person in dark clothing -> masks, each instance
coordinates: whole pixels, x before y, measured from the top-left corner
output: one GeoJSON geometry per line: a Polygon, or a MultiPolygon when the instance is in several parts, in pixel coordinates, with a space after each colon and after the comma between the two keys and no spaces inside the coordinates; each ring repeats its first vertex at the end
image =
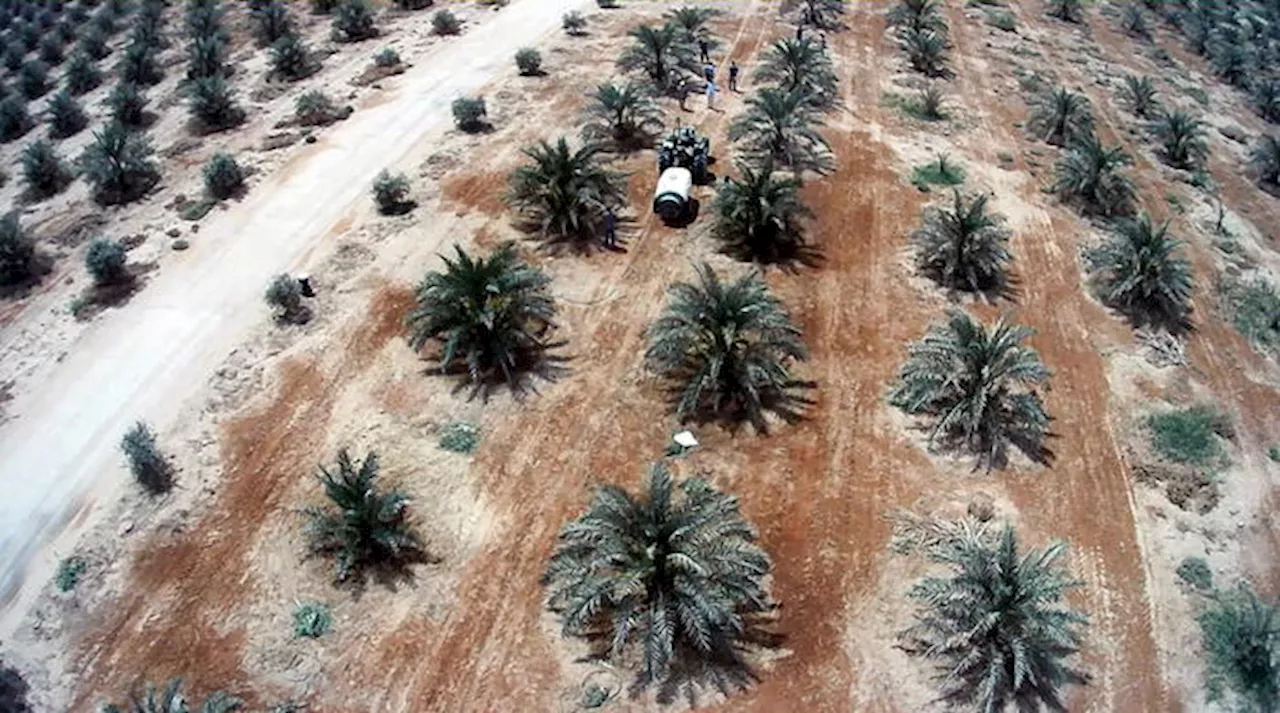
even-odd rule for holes
{"type": "Polygon", "coordinates": [[[740,70],[735,60],[731,62],[729,70],[729,89],[734,92],[738,92],[738,78],[740,70]]]}
{"type": "Polygon", "coordinates": [[[611,250],[617,248],[616,229],[616,216],[612,207],[607,207],[604,217],[604,247],[611,250]]]}
{"type": "Polygon", "coordinates": [[[704,78],[707,83],[714,83],[715,79],[715,66],[709,62],[704,64],[703,70],[704,78]]]}
{"type": "Polygon", "coordinates": [[[704,63],[710,63],[709,52],[710,48],[709,43],[706,39],[699,39],[698,42],[701,60],[704,63]]]}
{"type": "Polygon", "coordinates": [[[796,30],[796,41],[801,41],[803,38],[803,34],[804,28],[803,24],[798,24],[796,30]]]}

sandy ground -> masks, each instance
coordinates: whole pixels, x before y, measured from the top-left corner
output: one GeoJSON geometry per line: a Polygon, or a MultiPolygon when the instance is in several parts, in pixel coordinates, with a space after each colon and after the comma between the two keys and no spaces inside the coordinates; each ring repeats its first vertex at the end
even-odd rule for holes
{"type": "MultiPolygon", "coordinates": [[[[1213,275],[1232,266],[1206,230],[1217,204],[1159,165],[1111,96],[1121,75],[1157,67],[1095,11],[1084,29],[1068,28],[1022,7],[1016,36],[985,25],[981,13],[950,2],[955,78],[946,84],[955,120],[925,125],[900,115],[883,98],[919,86],[884,33],[881,2],[853,2],[847,30],[831,37],[847,102],[826,129],[840,165],[835,175],[805,185],[823,265],[765,275],[802,325],[814,356],[801,373],[818,381],[818,402],[806,421],[764,437],[702,429],[703,446],[678,466],[737,494],[773,559],[784,646],[759,661],[760,684],[727,700],[703,699],[711,711],[911,711],[931,709],[927,671],[894,647],[894,634],[910,620],[904,593],[926,565],[889,549],[896,511],[954,518],[980,493],[1034,545],[1061,537],[1071,544],[1071,568],[1086,584],[1071,600],[1093,620],[1082,660],[1094,680],[1070,693],[1071,711],[1204,711],[1193,598],[1173,574],[1184,555],[1206,556],[1221,583],[1243,576],[1274,592],[1273,465],[1264,453],[1280,431],[1280,370],[1232,331],[1213,302],[1213,275]],[[948,303],[933,286],[913,276],[905,239],[929,199],[906,182],[912,166],[942,150],[965,165],[970,189],[990,190],[1014,232],[1015,301],[969,305],[988,319],[1008,310],[1038,331],[1033,343],[1055,375],[1046,405],[1055,418],[1051,467],[1019,461],[996,473],[972,472],[970,462],[936,457],[882,397],[906,350],[948,303]],[[1026,100],[1017,71],[1035,71],[1089,93],[1104,137],[1129,145],[1146,208],[1172,218],[1197,268],[1196,329],[1186,344],[1187,366],[1159,367],[1148,362],[1130,327],[1084,292],[1078,252],[1101,234],[1041,190],[1055,155],[1020,132],[1026,100]],[[1154,409],[1206,400],[1229,410],[1237,429],[1215,509],[1182,510],[1131,473],[1146,458],[1140,420],[1154,409]]],[[[131,494],[101,503],[82,525],[98,534],[67,545],[92,563],[85,583],[65,596],[34,580],[2,632],[48,708],[80,711],[141,681],[183,674],[195,692],[227,687],[263,707],[294,697],[325,711],[575,711],[584,681],[614,675],[577,661],[582,649],[559,638],[536,583],[559,526],[582,509],[596,483],[637,484],[673,428],[658,389],[641,367],[644,329],[661,310],[665,288],[701,259],[735,273],[745,268],[714,252],[705,217],[684,231],[662,227],[644,209],[654,176],[649,153],[627,158],[636,220],[622,234],[626,254],[548,255],[529,246],[526,254],[554,276],[571,373],[526,400],[467,401],[447,380],[425,377],[399,331],[412,286],[445,244],[487,247],[518,236],[498,195],[523,143],[575,131],[584,91],[605,74],[626,29],[662,11],[649,5],[591,14],[588,37],[543,39],[547,77],[515,78],[505,49],[488,73],[495,132],[476,137],[428,128],[414,135],[400,113],[413,112],[449,49],[389,83],[388,100],[327,134],[296,168],[200,230],[201,240],[226,220],[225,249],[262,255],[261,233],[295,235],[264,207],[326,194],[297,231],[296,245],[245,285],[239,327],[217,350],[169,354],[175,373],[146,371],[149,413],[173,409],[165,437],[180,466],[180,492],[153,504],[131,494]],[[406,491],[436,562],[415,569],[412,580],[351,593],[330,588],[325,563],[304,560],[297,509],[320,496],[308,473],[341,446],[380,452],[388,479],[406,491]],[[389,125],[406,137],[382,159],[413,169],[418,210],[398,218],[377,217],[360,200],[368,180],[343,166],[334,142],[372,152],[389,125]],[[282,265],[306,263],[323,287],[313,324],[284,330],[269,324],[255,302],[265,277],[282,265]],[[294,601],[325,600],[335,609],[335,632],[317,642],[292,640],[287,619],[294,601]],[[480,423],[485,439],[472,458],[435,448],[435,428],[457,418],[480,423]],[[241,212],[263,227],[236,231],[241,212]]],[[[1215,133],[1212,163],[1247,270],[1276,270],[1271,236],[1280,205],[1240,177],[1244,149],[1215,133]]],[[[747,68],[765,44],[794,30],[775,3],[756,0],[716,21],[722,68],[732,56],[747,68]]],[[[216,265],[166,284],[169,267],[117,316],[116,332],[152,324],[183,330],[190,297],[216,265]],[[167,292],[171,313],[147,300],[167,292]]],[[[1160,35],[1178,67],[1159,70],[1171,101],[1177,81],[1209,87],[1208,119],[1262,131],[1237,96],[1205,79],[1203,66],[1160,35]]],[[[711,135],[725,169],[727,126],[745,96],[729,94],[716,112],[695,98],[683,118],[711,135]]],[[[506,27],[530,43],[522,12],[555,23],[519,0],[460,42],[506,27]]],[[[59,367],[118,353],[134,342],[101,334],[87,353],[79,343],[59,367]]],[[[16,425],[62,423],[15,401],[16,425]]],[[[614,702],[614,710],[659,710],[644,697],[614,702]]],[[[98,435],[105,458],[118,434],[98,435]]]]}
{"type": "MultiPolygon", "coordinates": [[[[358,216],[369,211],[368,188],[377,172],[413,160],[410,151],[451,126],[450,103],[509,67],[514,51],[531,38],[558,27],[562,13],[578,2],[523,3],[514,6],[437,49],[398,80],[398,102],[369,106],[290,157],[288,161],[255,185],[243,202],[204,221],[194,249],[173,257],[126,309],[103,317],[77,335],[53,368],[39,375],[39,388],[17,395],[7,409],[22,416],[0,434],[0,468],[9,495],[0,509],[0,548],[5,564],[1,586],[20,574],[28,558],[65,520],[103,473],[118,464],[118,437],[133,421],[144,419],[165,429],[218,363],[266,313],[260,297],[270,276],[289,269],[308,267],[316,250],[331,249],[333,237],[358,216]]],[[[8,333],[32,333],[47,317],[49,297],[5,328],[8,333]]]]}

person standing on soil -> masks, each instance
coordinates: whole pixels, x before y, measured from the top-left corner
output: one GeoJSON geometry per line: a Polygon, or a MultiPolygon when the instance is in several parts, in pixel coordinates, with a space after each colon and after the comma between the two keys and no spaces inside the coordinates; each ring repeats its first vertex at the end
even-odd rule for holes
{"type": "Polygon", "coordinates": [[[714,81],[709,81],[706,86],[707,108],[715,111],[714,103],[715,97],[718,90],[718,87],[714,81]]]}
{"type": "Polygon", "coordinates": [[[616,231],[616,215],[612,206],[608,206],[604,216],[604,237],[603,244],[606,249],[613,250],[617,248],[616,231]]]}
{"type": "Polygon", "coordinates": [[[674,80],[674,92],[679,101],[679,108],[683,111],[689,111],[686,103],[690,90],[689,81],[682,76],[676,76],[674,80]]]}
{"type": "Polygon", "coordinates": [[[732,61],[729,70],[729,87],[731,91],[738,92],[738,78],[740,69],[736,62],[737,61],[732,61]]]}
{"type": "Polygon", "coordinates": [[[698,43],[700,51],[700,57],[702,62],[708,64],[710,63],[709,51],[710,49],[709,42],[704,38],[698,40],[698,43]]]}
{"type": "Polygon", "coordinates": [[[798,42],[803,39],[803,35],[804,27],[803,23],[797,24],[796,33],[796,41],[798,42]]]}
{"type": "Polygon", "coordinates": [[[715,69],[714,65],[708,62],[703,65],[703,72],[704,78],[707,83],[714,83],[715,79],[715,69]]]}

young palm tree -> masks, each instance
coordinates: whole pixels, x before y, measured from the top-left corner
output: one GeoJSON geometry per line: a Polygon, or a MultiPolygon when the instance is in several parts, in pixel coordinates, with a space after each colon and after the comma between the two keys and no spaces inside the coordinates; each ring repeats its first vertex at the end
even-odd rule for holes
{"type": "Polygon", "coordinates": [[[1152,127],[1161,144],[1161,155],[1164,161],[1175,168],[1192,169],[1202,165],[1208,154],[1206,140],[1205,123],[1181,111],[1173,111],[1160,116],[1152,127]]]}
{"type": "Polygon", "coordinates": [[[663,127],[662,113],[648,90],[638,84],[628,81],[620,86],[611,82],[599,84],[586,109],[587,122],[582,131],[584,140],[594,142],[609,141],[622,150],[636,148],[648,144],[663,127]]]}
{"type": "Polygon", "coordinates": [[[900,34],[899,41],[907,55],[912,68],[916,71],[930,77],[942,77],[948,75],[948,50],[950,46],[945,35],[930,30],[904,32],[900,34]]]}
{"type": "Polygon", "coordinates": [[[455,259],[444,258],[445,270],[428,272],[418,290],[416,308],[405,318],[411,332],[410,343],[413,349],[422,350],[430,340],[441,343],[437,359],[441,373],[465,370],[473,386],[473,393],[496,382],[504,382],[517,393],[525,387],[524,377],[531,370],[540,370],[543,354],[552,346],[542,337],[553,324],[556,308],[547,288],[551,280],[546,274],[521,260],[512,244],[497,248],[488,258],[473,258],[457,246],[455,259]]]}
{"type": "Polygon", "coordinates": [[[676,26],[682,31],[687,41],[691,43],[695,43],[700,40],[708,43],[709,48],[714,46],[714,41],[712,37],[709,22],[712,18],[723,15],[723,11],[713,8],[685,5],[665,12],[663,16],[669,24],[676,26]]]}
{"type": "Polygon", "coordinates": [[[1273,191],[1280,190],[1280,136],[1263,135],[1250,153],[1250,169],[1259,185],[1273,191]]]}
{"type": "Polygon", "coordinates": [[[1280,636],[1280,617],[1275,606],[1264,601],[1245,584],[1236,590],[1215,595],[1213,603],[1197,617],[1201,626],[1208,667],[1208,686],[1211,694],[1220,694],[1228,687],[1243,705],[1239,709],[1269,713],[1280,709],[1280,636]]]}
{"type": "Polygon", "coordinates": [[[1144,213],[1136,218],[1122,220],[1116,224],[1113,236],[1086,256],[1103,301],[1144,322],[1151,320],[1175,329],[1184,327],[1190,310],[1190,300],[1193,289],[1190,263],[1180,255],[1181,242],[1168,234],[1169,223],[1154,224],[1149,215],[1144,213]]]}
{"type": "Polygon", "coordinates": [[[764,88],[746,101],[747,109],[730,126],[731,141],[742,141],[745,154],[758,164],[768,161],[791,168],[798,173],[808,169],[822,174],[833,170],[834,164],[829,145],[816,129],[821,122],[814,108],[808,102],[805,94],[785,91],[773,88],[764,88]]]}
{"type": "Polygon", "coordinates": [[[814,106],[820,108],[829,108],[834,105],[838,92],[838,82],[829,54],[816,42],[808,38],[798,39],[785,38],[776,42],[766,51],[756,75],[756,80],[775,83],[782,92],[800,92],[807,95],[814,106]]]}
{"type": "MultiPolygon", "coordinates": [[[[190,709],[187,701],[180,691],[182,679],[173,679],[161,690],[150,683],[146,684],[144,697],[134,699],[123,709],[113,704],[104,705],[101,713],[189,713],[190,709]]],[[[229,695],[224,691],[217,691],[205,699],[200,709],[200,713],[229,713],[241,709],[244,702],[229,695]]]]}
{"type": "Polygon", "coordinates": [[[639,660],[635,688],[657,682],[665,687],[690,679],[690,671],[707,671],[723,691],[750,682],[750,672],[740,654],[751,645],[751,633],[775,607],[763,585],[772,565],[766,553],[758,547],[756,530],[742,518],[736,499],[695,478],[675,484],[667,467],[660,462],[651,468],[645,492],[639,498],[613,485],[600,487],[589,510],[563,528],[542,580],[548,590],[547,607],[561,618],[564,636],[586,637],[600,647],[598,655],[616,662],[639,660]]]}
{"type": "Polygon", "coordinates": [[[1146,15],[1142,8],[1135,3],[1128,3],[1122,7],[1120,21],[1121,29],[1128,35],[1135,38],[1151,40],[1151,31],[1147,21],[1146,15]]]}
{"type": "Polygon", "coordinates": [[[840,29],[841,24],[841,18],[847,11],[847,0],[801,0],[801,21],[821,29],[830,30],[840,29]]]}
{"type": "Polygon", "coordinates": [[[633,43],[624,49],[618,60],[618,67],[624,71],[642,70],[660,91],[665,91],[670,87],[674,74],[697,71],[697,51],[682,27],[669,22],[659,29],[646,25],[633,30],[628,34],[634,39],[633,43]]]}
{"type": "Polygon", "coordinates": [[[1079,652],[1086,617],[1062,604],[1066,592],[1080,586],[1059,564],[1066,551],[1065,543],[1057,542],[1042,550],[1021,551],[1014,529],[1007,524],[995,539],[980,530],[971,530],[933,553],[933,558],[952,570],[948,577],[925,577],[908,594],[922,605],[915,622],[903,635],[906,651],[937,662],[942,700],[954,706],[992,713],[1012,709],[1023,711],[1066,711],[1060,691],[1067,685],[1085,683],[1088,678],[1067,661],[1079,652]]]}
{"type": "Polygon", "coordinates": [[[727,178],[716,195],[715,208],[718,216],[714,231],[715,236],[725,244],[727,250],[741,259],[770,263],[792,259],[804,243],[800,220],[814,215],[801,201],[798,194],[800,183],[799,179],[778,177],[768,164],[758,171],[742,163],[739,167],[742,175],[740,179],[727,178]]]}
{"type": "Polygon", "coordinates": [[[917,250],[917,264],[923,272],[948,290],[985,291],[1002,286],[1006,281],[1005,270],[1011,256],[1006,247],[1011,234],[1004,226],[1004,218],[998,214],[987,212],[989,196],[984,194],[966,198],[958,190],[953,192],[953,206],[929,208],[925,211],[922,226],[911,235],[917,250]]]}
{"type": "Polygon", "coordinates": [[[1083,20],[1084,10],[1082,0],[1048,0],[1048,14],[1052,17],[1068,22],[1075,23],[1081,23],[1083,20]]]}
{"type": "Polygon", "coordinates": [[[141,198],[159,181],[159,173],[151,159],[153,148],[145,135],[129,132],[122,124],[112,122],[99,131],[94,132],[93,139],[79,159],[79,164],[86,181],[90,183],[94,200],[102,205],[125,204],[141,198]]]}
{"type": "Polygon", "coordinates": [[[1158,99],[1158,92],[1151,77],[1130,75],[1125,77],[1125,83],[1121,88],[1119,94],[1121,100],[1132,113],[1140,118],[1151,119],[1158,117],[1161,111],[1158,99]]]}
{"type": "Polygon", "coordinates": [[[406,514],[408,499],[397,491],[381,492],[374,481],[378,473],[378,461],[375,453],[370,452],[357,467],[346,450],[338,451],[336,474],[321,466],[318,477],[333,508],[309,507],[303,511],[308,520],[306,528],[311,550],[314,554],[333,555],[336,559],[336,581],[343,582],[367,567],[386,564],[400,565],[409,557],[422,554],[423,546],[408,524],[406,514]]]}
{"type": "Polygon", "coordinates": [[[1034,101],[1027,123],[1027,128],[1039,138],[1053,145],[1064,146],[1093,132],[1093,116],[1090,102],[1083,94],[1071,91],[1062,86],[1041,95],[1034,101]]]}
{"type": "Polygon", "coordinates": [[[1051,188],[1064,201],[1077,203],[1086,213],[1110,217],[1131,213],[1136,196],[1136,190],[1131,180],[1120,172],[1121,168],[1132,163],[1132,158],[1119,146],[1105,147],[1097,137],[1091,134],[1074,142],[1070,148],[1055,164],[1055,181],[1051,188]]]}
{"type": "Polygon", "coordinates": [[[749,420],[758,433],[768,432],[764,412],[771,412],[789,422],[798,419],[801,407],[810,402],[797,392],[813,385],[793,379],[789,366],[792,362],[807,360],[808,355],[800,333],[777,298],[772,295],[758,273],[752,272],[725,284],[706,263],[697,268],[698,284],[676,283],[669,288],[671,299],[662,315],[648,330],[649,345],[645,357],[649,367],[671,383],[676,415],[681,422],[722,418],[735,422],[749,420]]]}
{"type": "Polygon", "coordinates": [[[1251,102],[1255,110],[1264,120],[1274,123],[1280,123],[1280,78],[1264,78],[1255,83],[1251,92],[1251,102]]]}
{"type": "Polygon", "coordinates": [[[948,31],[948,25],[943,13],[943,8],[939,0],[900,0],[891,9],[888,14],[889,26],[898,28],[903,33],[930,31],[945,35],[948,31]]]}
{"type": "Polygon", "coordinates": [[[624,204],[626,199],[626,181],[622,174],[604,168],[598,158],[601,149],[590,143],[576,150],[571,149],[566,139],[562,137],[554,144],[543,141],[522,151],[533,163],[518,168],[510,175],[508,200],[536,223],[542,237],[553,240],[566,239],[584,241],[594,239],[606,207],[624,204]]]}
{"type": "Polygon", "coordinates": [[[1012,444],[1033,458],[1044,459],[1048,455],[1043,446],[1050,418],[1034,388],[1047,382],[1052,372],[1044,366],[1035,350],[1023,344],[1033,331],[1003,318],[989,330],[962,310],[952,309],[945,322],[930,327],[924,338],[908,347],[908,358],[889,397],[891,404],[909,414],[934,418],[929,443],[945,438],[945,445],[962,448],[977,456],[989,468],[1004,464],[1007,445],[1012,444]]]}

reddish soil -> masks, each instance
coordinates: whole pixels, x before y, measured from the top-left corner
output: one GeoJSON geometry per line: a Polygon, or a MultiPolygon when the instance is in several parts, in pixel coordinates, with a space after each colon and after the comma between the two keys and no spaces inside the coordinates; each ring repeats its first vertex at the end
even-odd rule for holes
{"type": "MultiPolygon", "coordinates": [[[[777,629],[786,637],[782,656],[763,665],[760,684],[711,710],[770,711],[911,710],[891,682],[926,673],[891,669],[892,639],[872,643],[884,661],[853,658],[846,645],[851,632],[883,632],[907,623],[878,621],[875,598],[910,585],[891,579],[888,512],[930,497],[962,501],[977,490],[999,490],[1029,543],[1061,538],[1071,543],[1073,571],[1086,583],[1072,601],[1092,617],[1083,661],[1094,683],[1068,692],[1071,710],[1178,711],[1186,708],[1170,691],[1156,654],[1147,568],[1137,535],[1129,471],[1114,435],[1107,352],[1132,347],[1131,329],[1085,293],[1076,254],[1089,229],[1027,179],[1007,200],[1020,206],[1012,248],[1020,286],[1016,301],[972,307],[986,319],[1008,310],[1038,331],[1032,343],[1056,374],[1046,402],[1055,419],[1050,467],[1017,461],[1005,472],[969,473],[969,463],[931,457],[884,403],[883,395],[905,355],[905,349],[948,304],[937,291],[914,281],[903,251],[926,197],[909,187],[896,147],[922,129],[880,104],[901,60],[885,30],[881,2],[853,2],[846,31],[832,36],[848,107],[827,130],[840,170],[806,184],[803,196],[818,216],[810,232],[824,259],[818,268],[769,269],[765,276],[801,324],[813,355],[801,374],[818,382],[817,402],[803,422],[764,437],[704,428],[701,448],[678,466],[683,474],[706,470],[715,484],[737,494],[776,564],[772,591],[782,607],[777,629]]],[[[455,605],[442,616],[418,610],[391,629],[376,627],[324,663],[340,685],[319,695],[328,711],[394,710],[415,711],[557,710],[582,676],[545,612],[538,579],[559,527],[585,507],[592,486],[607,482],[635,486],[674,428],[655,384],[641,376],[644,330],[661,309],[667,284],[689,276],[688,260],[711,260],[719,269],[743,269],[707,248],[705,231],[668,229],[650,218],[642,203],[652,179],[644,156],[627,161],[640,214],[623,254],[542,258],[560,281],[555,289],[592,297],[562,301],[562,335],[569,340],[570,374],[517,405],[503,396],[487,407],[485,439],[470,470],[474,485],[500,522],[474,555],[460,563],[455,605]]],[[[324,353],[292,358],[281,366],[278,390],[269,404],[226,425],[221,442],[226,478],[210,513],[186,533],[153,537],[133,562],[131,593],[111,606],[78,647],[84,672],[73,710],[87,710],[98,691],[125,690],[136,679],[183,674],[198,693],[217,686],[253,692],[253,674],[242,666],[245,610],[258,587],[250,554],[269,515],[298,505],[283,496],[319,460],[338,397],[366,375],[391,411],[407,415],[427,405],[370,368],[398,334],[413,295],[406,289],[386,288],[324,353]]],[[[947,86],[967,128],[951,140],[973,164],[997,165],[997,153],[1032,147],[1014,125],[1026,114],[1003,58],[984,40],[988,29],[951,2],[956,79],[947,86]]],[[[1247,372],[1270,368],[1210,308],[1208,280],[1202,280],[1190,353],[1196,375],[1237,410],[1244,437],[1261,442],[1280,425],[1280,395],[1251,381],[1247,372]]],[[[476,145],[465,166],[442,182],[443,208],[479,222],[486,244],[510,229],[502,195],[512,147],[493,139],[476,145]]],[[[794,30],[763,0],[718,27],[745,71],[765,43],[794,30]]],[[[1255,219],[1280,213],[1276,203],[1237,178],[1230,163],[1220,169],[1227,203],[1255,219]]],[[[726,95],[722,113],[697,112],[693,119],[720,148],[745,95],[726,95]]],[[[1170,187],[1146,158],[1139,158],[1139,182],[1153,209],[1170,187]]],[[[1107,140],[1125,140],[1108,96],[1089,85],[1107,140]]],[[[1124,45],[1095,17],[1095,35],[1113,62],[1129,58],[1124,45]]],[[[1190,248],[1202,274],[1209,275],[1208,246],[1201,240],[1190,248]]],[[[1251,532],[1263,554],[1275,551],[1272,532],[1251,532]]],[[[1030,30],[1050,21],[1020,9],[1019,25],[1030,30]]],[[[649,699],[622,703],[626,710],[651,710],[649,699]]]]}

